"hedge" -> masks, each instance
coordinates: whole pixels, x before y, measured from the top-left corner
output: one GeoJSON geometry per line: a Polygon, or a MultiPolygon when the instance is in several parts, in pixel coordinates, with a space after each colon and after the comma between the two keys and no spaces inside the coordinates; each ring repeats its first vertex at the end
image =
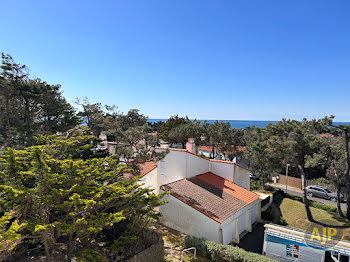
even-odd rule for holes
{"type": "MultiPolygon", "coordinates": [[[[312,207],[324,210],[330,212],[336,213],[337,211],[337,207],[329,205],[328,205],[321,203],[315,201],[309,200],[309,204],[311,208],[312,207]]],[[[288,194],[285,194],[286,197],[303,203],[303,198],[298,196],[294,196],[287,193],[288,194]]]]}
{"type": "Polygon", "coordinates": [[[258,254],[246,251],[240,248],[235,246],[219,244],[212,241],[207,240],[203,238],[199,238],[192,236],[186,236],[184,242],[185,248],[194,247],[196,248],[198,254],[208,258],[215,262],[223,262],[227,261],[234,262],[270,262],[274,261],[274,260],[258,254]]]}

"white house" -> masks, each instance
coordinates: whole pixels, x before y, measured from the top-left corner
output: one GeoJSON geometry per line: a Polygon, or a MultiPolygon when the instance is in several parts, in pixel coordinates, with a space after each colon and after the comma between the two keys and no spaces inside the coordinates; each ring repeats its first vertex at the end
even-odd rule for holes
{"type": "MultiPolygon", "coordinates": [[[[160,207],[161,221],[164,225],[187,234],[205,238],[220,243],[228,244],[232,241],[239,243],[240,235],[245,231],[250,232],[255,221],[260,220],[261,209],[259,195],[250,191],[250,171],[233,162],[207,159],[196,154],[196,148],[193,140],[189,139],[185,149],[175,149],[169,148],[169,153],[161,160],[156,163],[152,162],[147,162],[141,165],[142,182],[145,186],[153,188],[156,193],[167,191],[171,192],[164,197],[168,203],[160,207]]],[[[166,149],[156,148],[158,152],[166,149]]]]}

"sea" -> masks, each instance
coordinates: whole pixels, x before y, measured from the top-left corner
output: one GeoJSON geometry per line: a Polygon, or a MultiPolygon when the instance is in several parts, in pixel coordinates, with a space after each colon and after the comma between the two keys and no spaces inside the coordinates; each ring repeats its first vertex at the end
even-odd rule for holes
{"type": "MultiPolygon", "coordinates": [[[[270,123],[274,124],[275,123],[279,121],[267,121],[247,120],[219,120],[217,121],[229,122],[232,128],[234,128],[243,129],[247,127],[251,127],[255,126],[258,127],[265,127],[270,123]]],[[[154,122],[163,121],[167,121],[167,119],[148,119],[148,121],[154,123],[154,122]]],[[[350,123],[350,122],[334,122],[334,125],[346,124],[349,125],[350,123]]],[[[213,123],[217,120],[206,120],[209,123],[213,123]]],[[[200,120],[198,121],[204,122],[205,120],[200,120]]]]}

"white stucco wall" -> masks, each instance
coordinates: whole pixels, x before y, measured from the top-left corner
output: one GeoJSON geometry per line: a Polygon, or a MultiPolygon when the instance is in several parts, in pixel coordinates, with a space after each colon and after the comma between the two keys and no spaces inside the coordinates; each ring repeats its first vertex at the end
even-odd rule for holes
{"type": "MultiPolygon", "coordinates": [[[[173,182],[181,179],[194,177],[195,176],[207,172],[211,172],[221,177],[237,184],[249,190],[250,188],[250,182],[249,171],[232,163],[227,163],[219,161],[213,161],[206,159],[200,157],[189,153],[184,151],[170,150],[163,160],[158,161],[157,165],[159,170],[158,171],[159,178],[158,182],[159,186],[173,182]]],[[[157,149],[157,151],[161,151],[163,149],[157,149]]]]}
{"type": "Polygon", "coordinates": [[[234,165],[234,182],[239,185],[249,190],[250,190],[250,171],[247,170],[243,168],[236,165],[234,165]]]}
{"type": "Polygon", "coordinates": [[[184,233],[198,237],[202,237],[215,242],[221,243],[221,237],[220,223],[219,223],[203,214],[186,204],[171,195],[167,195],[163,197],[168,203],[160,207],[159,210],[162,216],[160,218],[161,223],[166,226],[184,233]]]}
{"type": "Polygon", "coordinates": [[[159,186],[180,180],[186,178],[187,168],[187,153],[186,153],[182,151],[169,151],[169,153],[161,160],[157,162],[159,178],[159,186]]]}
{"type": "Polygon", "coordinates": [[[189,178],[194,177],[194,176],[208,172],[209,172],[209,167],[210,163],[211,162],[206,159],[204,159],[195,155],[194,155],[187,153],[187,173],[186,177],[189,178]]]}
{"type": "Polygon", "coordinates": [[[158,175],[158,168],[156,168],[149,173],[142,177],[140,180],[141,183],[144,184],[143,187],[147,187],[153,189],[156,194],[159,194],[159,190],[158,175]]]}
{"type": "Polygon", "coordinates": [[[210,165],[210,172],[211,172],[219,176],[232,182],[236,182],[234,180],[234,165],[230,163],[227,163],[215,161],[209,161],[210,165]]]}

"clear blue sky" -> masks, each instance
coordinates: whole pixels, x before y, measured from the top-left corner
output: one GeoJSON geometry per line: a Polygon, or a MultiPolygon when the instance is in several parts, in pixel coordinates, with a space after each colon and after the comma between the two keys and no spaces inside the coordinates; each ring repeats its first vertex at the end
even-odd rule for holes
{"type": "Polygon", "coordinates": [[[118,105],[123,112],[136,107],[151,118],[166,118],[175,113],[199,119],[225,119],[278,120],[283,117],[300,119],[304,116],[310,118],[334,114],[337,121],[350,121],[349,99],[350,93],[350,0],[291,0],[223,1],[165,0],[81,1],[14,0],[0,2],[0,51],[11,54],[17,61],[29,66],[31,74],[53,84],[61,84],[65,95],[69,101],[76,97],[88,97],[90,101],[118,105]]]}

